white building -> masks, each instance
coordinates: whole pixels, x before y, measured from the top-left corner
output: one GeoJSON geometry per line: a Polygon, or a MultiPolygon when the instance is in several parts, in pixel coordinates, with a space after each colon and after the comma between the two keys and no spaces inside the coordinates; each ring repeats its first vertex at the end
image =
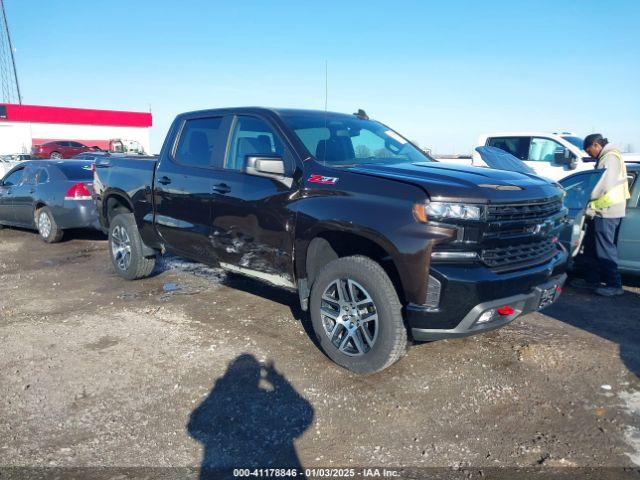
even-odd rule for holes
{"type": "Polygon", "coordinates": [[[9,104],[0,104],[0,155],[22,153],[30,153],[32,146],[54,140],[70,140],[79,142],[89,146],[96,146],[108,151],[111,140],[137,141],[147,153],[151,153],[149,131],[152,124],[152,113],[44,106],[9,104]]]}

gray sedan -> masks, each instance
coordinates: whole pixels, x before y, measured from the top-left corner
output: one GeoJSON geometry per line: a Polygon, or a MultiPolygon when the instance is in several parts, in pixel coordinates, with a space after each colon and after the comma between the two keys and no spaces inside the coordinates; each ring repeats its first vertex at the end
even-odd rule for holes
{"type": "Polygon", "coordinates": [[[85,160],[37,160],[23,162],[12,169],[0,180],[0,228],[5,225],[36,229],[44,241],[53,243],[61,240],[65,229],[88,228],[100,229],[94,202],[92,198],[92,162],[85,160]]]}

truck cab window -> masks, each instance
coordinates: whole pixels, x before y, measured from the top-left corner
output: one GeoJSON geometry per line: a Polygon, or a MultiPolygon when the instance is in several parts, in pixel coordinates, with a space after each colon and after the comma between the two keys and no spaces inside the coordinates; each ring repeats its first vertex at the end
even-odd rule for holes
{"type": "Polygon", "coordinates": [[[529,150],[528,161],[553,162],[556,152],[563,152],[564,147],[555,141],[547,138],[534,137],[531,141],[529,150]]]}
{"type": "Polygon", "coordinates": [[[531,138],[529,137],[497,137],[488,139],[487,146],[499,148],[522,160],[528,160],[531,138]]]}
{"type": "Polygon", "coordinates": [[[278,155],[283,158],[286,170],[290,172],[292,161],[282,140],[264,120],[254,117],[240,116],[237,120],[233,133],[232,139],[225,165],[225,169],[236,170],[242,170],[247,155],[278,155]]]}
{"type": "Polygon", "coordinates": [[[201,167],[208,167],[212,165],[212,155],[214,147],[214,142],[217,140],[219,131],[222,121],[222,117],[209,117],[207,118],[199,118],[186,120],[180,135],[174,156],[175,161],[180,164],[201,167]]]}

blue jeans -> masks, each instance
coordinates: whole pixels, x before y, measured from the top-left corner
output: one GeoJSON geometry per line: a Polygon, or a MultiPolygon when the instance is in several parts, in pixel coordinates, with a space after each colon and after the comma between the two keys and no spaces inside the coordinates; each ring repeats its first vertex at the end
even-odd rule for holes
{"type": "Polygon", "coordinates": [[[584,253],[586,273],[585,280],[590,283],[598,284],[602,282],[608,287],[621,288],[622,286],[621,276],[618,270],[618,257],[617,244],[619,231],[622,218],[603,218],[597,216],[588,221],[584,242],[584,253]]]}

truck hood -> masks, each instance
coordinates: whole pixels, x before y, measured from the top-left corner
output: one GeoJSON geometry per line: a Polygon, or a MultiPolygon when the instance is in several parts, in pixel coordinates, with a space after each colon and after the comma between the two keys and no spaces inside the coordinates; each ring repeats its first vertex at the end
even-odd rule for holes
{"type": "Polygon", "coordinates": [[[436,162],[416,162],[378,165],[370,164],[351,167],[347,170],[351,172],[386,178],[413,184],[421,187],[432,200],[447,201],[460,201],[478,203],[510,202],[514,203],[551,198],[559,195],[561,191],[558,185],[535,175],[478,167],[472,167],[436,162]]]}

